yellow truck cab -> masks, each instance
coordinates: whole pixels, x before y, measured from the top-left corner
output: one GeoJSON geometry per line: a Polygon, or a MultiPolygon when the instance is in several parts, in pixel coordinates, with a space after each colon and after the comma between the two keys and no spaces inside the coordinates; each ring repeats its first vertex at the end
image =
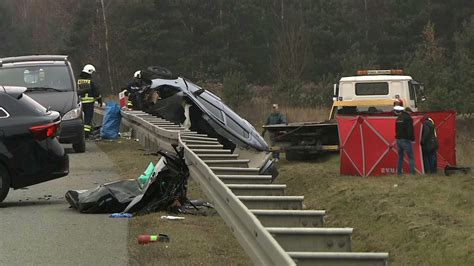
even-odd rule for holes
{"type": "Polygon", "coordinates": [[[333,105],[330,114],[329,119],[334,119],[337,114],[377,113],[391,111],[396,101],[401,101],[404,107],[410,107],[413,111],[417,111],[418,103],[419,100],[423,101],[425,97],[421,97],[423,88],[421,84],[413,80],[411,76],[403,75],[403,70],[358,70],[357,76],[343,77],[340,79],[339,84],[334,85],[333,105]]]}

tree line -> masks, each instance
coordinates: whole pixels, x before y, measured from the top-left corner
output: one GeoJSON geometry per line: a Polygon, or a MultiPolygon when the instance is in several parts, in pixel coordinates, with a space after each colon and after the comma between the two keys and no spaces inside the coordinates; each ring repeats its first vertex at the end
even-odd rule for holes
{"type": "Polygon", "coordinates": [[[462,113],[474,112],[474,36],[474,0],[284,0],[194,0],[5,0],[0,2],[0,56],[12,56],[30,54],[69,54],[77,74],[85,63],[92,63],[98,68],[97,76],[105,92],[116,93],[130,80],[134,71],[150,65],[165,66],[175,73],[193,80],[224,82],[224,92],[229,101],[236,105],[247,98],[240,93],[252,94],[248,84],[272,85],[272,98],[286,99],[292,104],[309,106],[331,104],[331,85],[344,75],[353,75],[357,69],[379,68],[384,69],[402,68],[417,80],[424,83],[430,109],[455,109],[462,113]]]}

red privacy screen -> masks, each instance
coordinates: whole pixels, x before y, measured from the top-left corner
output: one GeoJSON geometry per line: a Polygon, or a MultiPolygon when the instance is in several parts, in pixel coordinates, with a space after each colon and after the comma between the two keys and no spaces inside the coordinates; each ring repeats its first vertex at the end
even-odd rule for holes
{"type": "MultiPolygon", "coordinates": [[[[383,115],[338,116],[338,126],[340,146],[340,175],[376,176],[391,174],[396,174],[396,170],[398,157],[395,135],[395,124],[396,116],[388,114],[383,115]]],[[[438,167],[443,168],[447,165],[456,165],[455,150],[455,136],[456,116],[455,112],[430,112],[428,113],[413,113],[412,116],[414,122],[415,142],[413,148],[415,159],[415,171],[419,174],[424,173],[422,158],[422,153],[420,143],[422,124],[426,117],[431,117],[435,123],[439,142],[438,159],[438,167]]],[[[409,172],[408,159],[405,154],[403,170],[405,174],[409,172]]]]}

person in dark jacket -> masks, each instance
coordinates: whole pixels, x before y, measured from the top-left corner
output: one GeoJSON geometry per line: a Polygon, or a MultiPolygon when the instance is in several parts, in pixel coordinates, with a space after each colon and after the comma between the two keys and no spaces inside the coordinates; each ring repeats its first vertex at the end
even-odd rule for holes
{"type": "Polygon", "coordinates": [[[413,120],[410,115],[412,109],[406,108],[401,107],[403,106],[395,105],[394,110],[398,117],[396,120],[396,141],[398,149],[398,156],[399,156],[397,168],[397,174],[400,175],[402,174],[404,154],[406,152],[408,156],[409,160],[409,164],[410,174],[415,175],[414,164],[414,155],[412,146],[412,142],[415,142],[414,133],[413,120]]]}
{"type": "MultiPolygon", "coordinates": [[[[284,115],[279,112],[277,104],[273,104],[272,109],[272,113],[267,117],[265,125],[281,124],[285,124],[288,122],[287,121],[284,115]]],[[[279,157],[279,152],[273,152],[273,158],[277,161],[279,160],[280,156],[279,157]]],[[[273,146],[273,142],[274,136],[272,133],[270,137],[271,143],[272,147],[273,146]]],[[[265,128],[262,133],[262,136],[264,136],[266,132],[265,128]]]]}
{"type": "Polygon", "coordinates": [[[86,64],[79,76],[77,82],[78,90],[78,94],[81,100],[84,114],[84,127],[85,137],[88,138],[92,131],[92,123],[94,112],[94,104],[96,100],[102,107],[102,103],[101,94],[99,88],[96,83],[92,79],[92,75],[95,71],[95,67],[90,64],[86,64]]]}
{"type": "Polygon", "coordinates": [[[147,81],[143,76],[143,71],[139,70],[134,73],[133,80],[132,82],[128,83],[126,90],[127,90],[129,100],[127,104],[127,107],[135,110],[141,110],[144,108],[143,95],[144,91],[148,88],[151,83],[152,82],[147,82],[147,81]]]}
{"type": "Polygon", "coordinates": [[[423,124],[422,131],[421,144],[423,156],[423,161],[424,165],[425,173],[435,174],[437,171],[437,152],[439,144],[438,143],[436,131],[434,122],[429,116],[423,124]]]}

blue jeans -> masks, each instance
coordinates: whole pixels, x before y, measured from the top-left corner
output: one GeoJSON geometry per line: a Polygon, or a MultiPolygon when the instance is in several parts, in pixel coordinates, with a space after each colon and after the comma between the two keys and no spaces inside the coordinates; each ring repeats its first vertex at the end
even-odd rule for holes
{"type": "Polygon", "coordinates": [[[429,173],[433,174],[437,173],[437,152],[435,149],[433,152],[429,152],[423,151],[423,160],[425,171],[425,173],[429,173]]]}
{"type": "Polygon", "coordinates": [[[397,139],[396,141],[398,148],[398,154],[399,158],[397,168],[397,174],[400,175],[402,174],[404,156],[404,152],[406,152],[408,156],[409,160],[409,164],[410,172],[413,176],[415,174],[414,163],[414,155],[412,147],[411,141],[407,139],[397,139]]]}

